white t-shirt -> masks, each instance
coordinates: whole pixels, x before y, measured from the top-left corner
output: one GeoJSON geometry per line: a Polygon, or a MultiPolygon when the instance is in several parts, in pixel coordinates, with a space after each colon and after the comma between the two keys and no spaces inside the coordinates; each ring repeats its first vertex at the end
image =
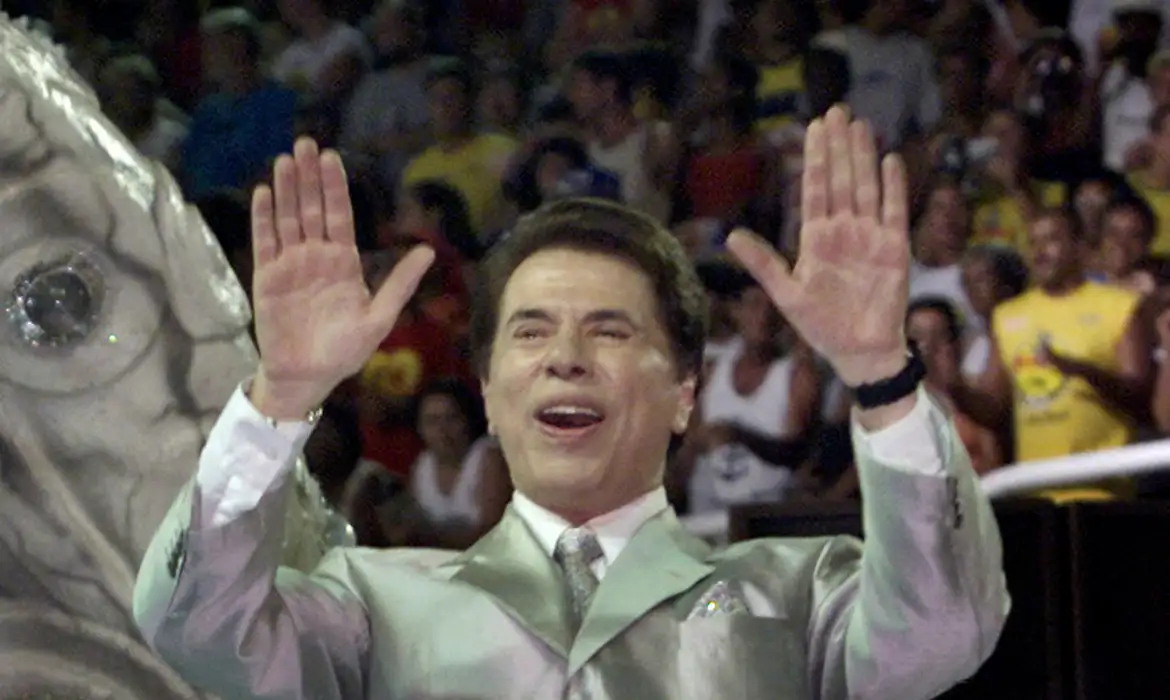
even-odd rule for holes
{"type": "Polygon", "coordinates": [[[373,61],[372,51],[364,35],[357,28],[338,22],[328,32],[316,40],[298,39],[281,52],[273,66],[273,75],[278,81],[295,89],[306,89],[317,91],[323,87],[320,83],[324,78],[324,71],[336,60],[347,55],[357,55],[368,67],[373,61]]]}
{"type": "MultiPolygon", "coordinates": [[[[710,375],[700,398],[703,420],[708,423],[723,423],[742,426],[769,438],[783,438],[788,420],[790,387],[794,362],[790,356],[775,360],[758,388],[749,395],[742,395],[734,388],[733,369],[745,350],[741,340],[714,358],[710,375]]],[[[791,483],[792,472],[789,465],[774,465],[765,463],[743,445],[733,443],[718,447],[699,456],[690,483],[690,508],[692,513],[720,510],[736,504],[760,502],[777,502],[782,500],[791,483]]]]}
{"type": "Polygon", "coordinates": [[[915,261],[911,265],[909,277],[909,302],[928,297],[940,297],[950,302],[961,317],[964,332],[977,332],[982,329],[983,323],[975,313],[964,291],[961,280],[961,266],[957,264],[940,267],[927,267],[915,261]]]}
{"type": "Polygon", "coordinates": [[[1100,94],[1102,115],[1103,160],[1106,167],[1119,172],[1124,171],[1125,154],[1133,144],[1149,134],[1149,122],[1154,110],[1154,106],[1147,83],[1143,80],[1133,76],[1120,64],[1114,64],[1107,71],[1102,81],[1100,94]]]}
{"type": "Polygon", "coordinates": [[[479,494],[482,478],[485,452],[495,443],[490,437],[484,437],[473,443],[464,458],[457,478],[450,492],[444,493],[438,484],[438,466],[432,454],[428,451],[419,456],[411,470],[411,493],[433,523],[460,523],[478,526],[481,516],[479,494]]]}

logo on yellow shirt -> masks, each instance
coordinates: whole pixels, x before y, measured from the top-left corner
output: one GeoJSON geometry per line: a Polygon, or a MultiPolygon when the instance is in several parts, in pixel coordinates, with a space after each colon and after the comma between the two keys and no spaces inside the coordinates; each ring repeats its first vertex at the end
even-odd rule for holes
{"type": "Polygon", "coordinates": [[[423,363],[420,354],[410,348],[401,348],[388,352],[376,352],[371,358],[362,371],[362,385],[384,396],[411,396],[418,390],[423,374],[423,363]]]}
{"type": "Polygon", "coordinates": [[[1023,403],[1032,408],[1039,408],[1047,406],[1060,395],[1067,384],[1067,378],[1054,367],[1044,362],[1038,353],[1036,343],[1019,348],[1013,355],[1011,370],[1023,403]]]}

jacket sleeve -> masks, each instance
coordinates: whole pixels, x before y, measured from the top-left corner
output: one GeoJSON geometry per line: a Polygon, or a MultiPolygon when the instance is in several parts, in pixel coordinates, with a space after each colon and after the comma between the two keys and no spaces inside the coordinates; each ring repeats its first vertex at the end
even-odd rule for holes
{"type": "Polygon", "coordinates": [[[1011,607],[1002,568],[1002,545],[995,517],[951,420],[921,388],[915,409],[899,422],[871,435],[854,424],[853,439],[863,499],[864,546],[848,538],[835,538],[822,550],[814,568],[812,587],[813,610],[808,631],[810,686],[820,700],[929,700],[974,674],[993,651],[1011,607]]]}
{"type": "Polygon", "coordinates": [[[333,549],[311,573],[280,567],[289,501],[296,487],[292,467],[307,432],[272,426],[229,402],[201,453],[199,475],[183,490],[158,528],[141,565],[134,592],[134,616],[145,640],[193,686],[224,698],[337,700],[363,697],[369,634],[365,609],[350,580],[346,549],[333,549]],[[217,492],[218,503],[204,495],[205,485],[217,492]]]}

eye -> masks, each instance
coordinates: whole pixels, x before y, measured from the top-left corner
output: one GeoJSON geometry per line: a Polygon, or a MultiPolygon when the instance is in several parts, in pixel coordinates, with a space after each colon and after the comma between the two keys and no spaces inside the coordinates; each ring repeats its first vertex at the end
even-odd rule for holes
{"type": "Polygon", "coordinates": [[[15,282],[7,308],[8,319],[18,339],[33,348],[59,348],[83,341],[92,334],[98,322],[103,303],[104,291],[103,277],[92,260],[82,254],[76,253],[70,256],[34,266],[22,273],[15,282]]]}
{"type": "Polygon", "coordinates": [[[601,327],[595,331],[595,334],[601,337],[623,340],[631,337],[631,333],[627,329],[616,327],[601,327]]]}
{"type": "Polygon", "coordinates": [[[519,340],[534,340],[544,336],[543,332],[538,329],[529,327],[523,327],[516,330],[513,337],[519,340]]]}
{"type": "Polygon", "coordinates": [[[105,384],[134,366],[155,338],[162,321],[161,289],[155,288],[150,277],[129,268],[124,270],[104,251],[88,240],[63,238],[36,241],[0,256],[0,302],[3,308],[3,322],[0,326],[0,379],[51,395],[73,393],[105,384]]]}

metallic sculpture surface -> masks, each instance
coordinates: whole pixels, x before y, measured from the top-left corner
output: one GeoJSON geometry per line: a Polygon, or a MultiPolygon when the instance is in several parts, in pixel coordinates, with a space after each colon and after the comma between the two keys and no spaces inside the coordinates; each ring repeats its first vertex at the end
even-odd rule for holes
{"type": "MultiPolygon", "coordinates": [[[[198,696],[140,642],[130,612],[136,567],[167,508],[193,475],[206,431],[232,391],[256,364],[257,356],[247,333],[250,312],[245,296],[212,235],[163,167],[142,158],[101,114],[94,93],[68,65],[61,50],[29,26],[0,15],[0,698],[118,698],[122,700],[163,700],[198,696]]],[[[332,515],[302,463],[298,471],[299,497],[290,503],[286,562],[301,568],[311,567],[329,545],[352,536],[332,515]]]]}

